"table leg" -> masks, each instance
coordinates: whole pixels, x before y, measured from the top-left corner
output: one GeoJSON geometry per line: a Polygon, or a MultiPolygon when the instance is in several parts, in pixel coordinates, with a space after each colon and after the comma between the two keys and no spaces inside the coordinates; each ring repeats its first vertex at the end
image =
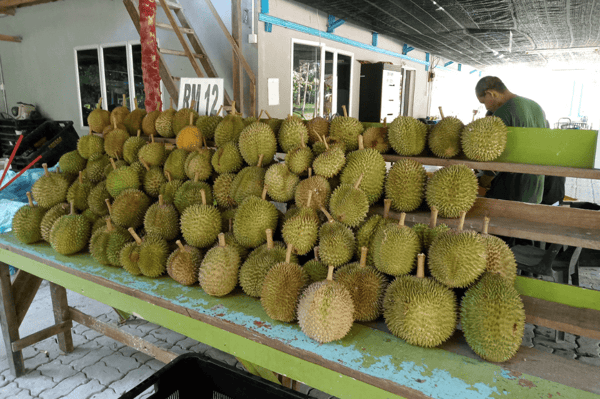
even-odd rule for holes
{"type": "MultiPolygon", "coordinates": [[[[50,282],[51,297],[55,322],[57,324],[71,319],[67,299],[66,289],[63,287],[50,282]]],[[[74,351],[71,330],[57,334],[59,346],[60,350],[66,353],[74,351]]]]}
{"type": "Polygon", "coordinates": [[[21,351],[13,352],[11,343],[20,339],[17,315],[11,283],[9,265],[0,261],[0,325],[5,346],[7,359],[9,363],[9,367],[12,374],[17,377],[25,374],[25,370],[23,356],[21,351]]]}

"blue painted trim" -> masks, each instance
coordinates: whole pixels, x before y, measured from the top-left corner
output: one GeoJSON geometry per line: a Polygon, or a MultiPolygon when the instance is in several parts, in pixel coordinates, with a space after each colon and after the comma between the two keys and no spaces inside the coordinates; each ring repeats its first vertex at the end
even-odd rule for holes
{"type": "Polygon", "coordinates": [[[425,70],[427,71],[429,70],[430,60],[430,54],[428,53],[426,53],[426,59],[425,70]]]}
{"type": "Polygon", "coordinates": [[[406,44],[404,44],[403,47],[402,54],[405,55],[409,52],[415,49],[414,48],[414,47],[409,46],[406,44]]]}
{"type": "Polygon", "coordinates": [[[454,63],[453,61],[448,61],[450,62],[446,62],[444,65],[444,67],[446,67],[454,63]]]}
{"type": "Polygon", "coordinates": [[[470,74],[472,74],[478,70],[475,69],[471,71],[470,74]]]}
{"type": "Polygon", "coordinates": [[[479,71],[479,77],[483,76],[482,75],[482,71],[479,71]]]}
{"type": "Polygon", "coordinates": [[[376,32],[372,32],[372,44],[373,46],[377,46],[378,42],[378,33],[376,32]]]}
{"type": "Polygon", "coordinates": [[[269,13],[269,0],[261,0],[261,12],[267,14],[269,13]]]}
{"type": "Polygon", "coordinates": [[[328,17],[328,21],[327,32],[329,33],[333,33],[336,28],[344,24],[346,20],[340,19],[336,19],[333,15],[329,15],[328,17]]]}
{"type": "Polygon", "coordinates": [[[272,33],[272,24],[270,23],[265,23],[265,31],[270,33],[271,31],[272,33]]]}
{"type": "Polygon", "coordinates": [[[459,63],[458,66],[458,71],[460,72],[462,69],[462,64],[459,63]]]}

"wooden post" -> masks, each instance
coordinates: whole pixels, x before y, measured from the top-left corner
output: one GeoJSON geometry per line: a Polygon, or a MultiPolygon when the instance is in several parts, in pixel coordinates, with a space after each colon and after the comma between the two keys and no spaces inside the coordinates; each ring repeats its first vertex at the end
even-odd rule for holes
{"type": "Polygon", "coordinates": [[[17,377],[25,374],[25,370],[23,356],[21,351],[12,352],[12,342],[20,340],[18,323],[14,299],[12,289],[10,276],[9,265],[0,261],[0,327],[4,341],[6,354],[11,374],[17,377]]]}
{"type": "MultiPolygon", "coordinates": [[[[245,110],[243,99],[244,101],[244,72],[239,59],[236,54],[236,53],[232,48],[233,69],[232,67],[233,75],[233,94],[235,103],[238,104],[239,112],[243,114],[245,110]]],[[[238,47],[241,49],[242,45],[242,33],[241,10],[241,0],[231,0],[231,10],[232,36],[238,47]]]]}
{"type": "MultiPolygon", "coordinates": [[[[50,282],[51,299],[52,301],[55,323],[59,324],[65,321],[71,320],[68,304],[66,290],[65,288],[54,283],[50,282]]],[[[66,353],[73,351],[73,343],[71,330],[57,334],[59,346],[60,350],[66,353]]]]}

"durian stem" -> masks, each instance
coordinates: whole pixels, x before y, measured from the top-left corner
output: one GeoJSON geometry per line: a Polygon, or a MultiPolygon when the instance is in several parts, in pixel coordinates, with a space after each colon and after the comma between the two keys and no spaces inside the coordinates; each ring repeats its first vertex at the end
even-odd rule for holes
{"type": "Polygon", "coordinates": [[[138,108],[137,101],[137,97],[134,97],[134,110],[137,110],[138,108]]]}
{"type": "Polygon", "coordinates": [[[237,112],[235,106],[236,102],[234,100],[231,105],[231,109],[230,114],[235,115],[236,115],[237,112]]]}
{"type": "Polygon", "coordinates": [[[191,110],[195,110],[196,102],[195,98],[194,100],[192,100],[190,107],[191,110]]]}
{"type": "Polygon", "coordinates": [[[288,263],[288,265],[291,261],[291,255],[293,248],[292,244],[288,244],[286,252],[285,263],[288,263]]]}
{"type": "Polygon", "coordinates": [[[268,112],[268,111],[265,110],[265,114],[267,115],[268,119],[272,119],[272,118],[268,112]]]}
{"type": "Polygon", "coordinates": [[[443,119],[445,118],[444,114],[442,110],[442,106],[439,106],[438,108],[440,112],[441,118],[443,119]]]}
{"type": "Polygon", "coordinates": [[[82,171],[79,171],[78,180],[80,185],[83,184],[83,180],[82,171]]]}
{"type": "Polygon", "coordinates": [[[226,245],[225,234],[223,233],[219,233],[218,238],[219,243],[219,247],[225,247],[226,245]]]}
{"type": "Polygon", "coordinates": [[[55,170],[56,175],[57,174],[60,174],[61,170],[60,172],[60,168],[58,165],[55,170]]]}
{"type": "Polygon", "coordinates": [[[109,232],[114,230],[114,226],[112,224],[110,217],[106,219],[107,229],[109,232]]]}
{"type": "Polygon", "coordinates": [[[110,158],[110,162],[113,168],[114,171],[115,169],[116,171],[117,167],[113,158],[110,158]]]}
{"type": "Polygon", "coordinates": [[[344,116],[344,117],[348,117],[348,115],[347,110],[345,105],[342,105],[344,116]]]}
{"type": "MultiPolygon", "coordinates": [[[[113,118],[113,129],[117,129],[117,122],[116,118],[113,118]]],[[[91,128],[90,130],[90,135],[91,133],[91,128]]]]}
{"type": "Polygon", "coordinates": [[[404,226],[406,215],[405,211],[404,213],[403,211],[400,215],[399,224],[399,226],[404,227],[404,226]]]}
{"type": "Polygon", "coordinates": [[[319,248],[317,245],[314,249],[314,256],[316,261],[320,261],[319,258],[319,248]]]}
{"type": "Polygon", "coordinates": [[[310,166],[308,169],[308,176],[309,178],[312,177],[312,169],[310,166]]]}
{"type": "Polygon", "coordinates": [[[483,230],[482,234],[488,235],[488,231],[490,220],[490,218],[486,216],[484,218],[483,226],[483,230]]]}
{"type": "Polygon", "coordinates": [[[273,233],[272,229],[266,229],[267,248],[269,249],[273,249],[274,248],[273,233]]]}
{"type": "Polygon", "coordinates": [[[260,112],[258,118],[256,119],[260,120],[262,115],[264,112],[264,110],[260,110],[262,111],[260,112]]]}
{"type": "Polygon", "coordinates": [[[90,126],[88,135],[92,135],[93,134],[92,129],[90,126]]]}
{"type": "Polygon", "coordinates": [[[361,246],[361,252],[360,263],[359,263],[361,268],[363,268],[366,266],[366,262],[367,256],[368,248],[363,246],[362,248],[361,246]]]}
{"type": "Polygon", "coordinates": [[[264,154],[260,154],[259,157],[258,163],[257,165],[258,167],[262,167],[263,160],[264,158],[264,154]]]}
{"type": "Polygon", "coordinates": [[[322,139],[326,149],[326,151],[329,150],[329,146],[327,142],[327,140],[324,136],[322,139]]]}
{"type": "Polygon", "coordinates": [[[358,189],[361,183],[364,176],[364,173],[362,173],[359,177],[357,181],[354,185],[354,189],[358,189]]]}
{"type": "Polygon", "coordinates": [[[74,201],[71,201],[70,204],[70,215],[74,215],[75,214],[74,201]]]}
{"type": "Polygon", "coordinates": [[[208,148],[206,139],[204,135],[202,135],[202,137],[204,148],[208,148]]]}
{"type": "Polygon", "coordinates": [[[26,194],[27,196],[30,208],[33,208],[34,206],[34,205],[31,192],[28,191],[26,194]]]}
{"type": "Polygon", "coordinates": [[[110,216],[112,214],[112,210],[111,206],[110,201],[107,197],[105,200],[105,204],[106,203],[109,213],[110,216]]]}
{"type": "Polygon", "coordinates": [[[201,194],[202,204],[205,205],[206,205],[206,194],[204,189],[201,189],[200,194],[201,194]]]}
{"type": "Polygon", "coordinates": [[[466,213],[465,211],[461,211],[460,215],[460,219],[458,227],[458,230],[461,231],[463,230],[465,219],[466,213]]]}
{"type": "Polygon", "coordinates": [[[333,280],[333,276],[334,266],[330,265],[328,267],[327,281],[331,281],[333,280]]]}
{"type": "Polygon", "coordinates": [[[138,236],[133,228],[134,227],[129,227],[128,230],[129,232],[132,236],[138,245],[141,245],[142,243],[142,239],[138,236]]]}
{"type": "Polygon", "coordinates": [[[232,232],[233,228],[233,219],[231,218],[229,219],[228,220],[229,228],[229,232],[232,232]]]}
{"type": "MultiPolygon", "coordinates": [[[[151,135],[151,143],[154,143],[154,135],[151,135]]],[[[138,130],[138,136],[139,138],[139,134],[140,130],[138,130]]]]}
{"type": "Polygon", "coordinates": [[[432,206],[431,208],[430,225],[428,226],[432,229],[435,228],[437,224],[438,210],[435,206],[432,206]]]}
{"type": "Polygon", "coordinates": [[[221,112],[223,108],[223,106],[222,104],[216,114],[217,116],[220,115],[221,112]]]}
{"type": "Polygon", "coordinates": [[[163,206],[164,202],[163,203],[163,198],[162,194],[159,194],[159,206],[163,206]]]}
{"type": "Polygon", "coordinates": [[[151,170],[150,169],[150,167],[146,161],[142,158],[140,158],[140,161],[147,171],[151,170]]]}
{"type": "Polygon", "coordinates": [[[173,98],[170,98],[170,109],[173,109],[173,98]]]}
{"type": "Polygon", "coordinates": [[[194,181],[196,184],[199,180],[199,172],[196,172],[194,177],[194,181]]]}
{"type": "Polygon", "coordinates": [[[193,116],[194,116],[193,112],[190,112],[189,123],[190,127],[192,125],[193,121],[193,116]]]}
{"type": "Polygon", "coordinates": [[[358,136],[358,146],[359,150],[363,150],[364,148],[364,138],[362,134],[358,136]]]}
{"type": "Polygon", "coordinates": [[[386,128],[387,126],[387,117],[385,117],[383,121],[383,127],[386,128]]]}
{"type": "Polygon", "coordinates": [[[172,181],[171,173],[169,171],[165,171],[165,174],[169,183],[170,182],[172,181]]]}
{"type": "Polygon", "coordinates": [[[47,176],[49,175],[48,167],[47,163],[43,163],[45,164],[42,164],[42,166],[44,170],[44,175],[47,176]]]}
{"type": "Polygon", "coordinates": [[[102,109],[102,97],[100,97],[97,105],[97,109],[102,109]]]}
{"type": "Polygon", "coordinates": [[[261,196],[262,200],[266,200],[267,190],[268,192],[268,186],[265,184],[263,188],[263,190],[261,196]]]}
{"type": "Polygon", "coordinates": [[[311,200],[312,202],[313,191],[309,191],[308,193],[308,197],[306,207],[309,208],[310,208],[311,200]]]}
{"type": "MultiPolygon", "coordinates": [[[[137,132],[137,137],[140,137],[141,135],[141,129],[138,129],[137,132]]],[[[154,142],[153,137],[152,135],[152,142],[154,142]]]]}
{"type": "Polygon", "coordinates": [[[384,199],[384,207],[383,218],[386,219],[389,217],[390,207],[391,209],[391,203],[392,201],[393,200],[385,198],[387,199],[384,199]]]}
{"type": "Polygon", "coordinates": [[[177,240],[176,243],[179,248],[182,252],[185,251],[185,248],[180,240],[177,240]]]}
{"type": "Polygon", "coordinates": [[[473,110],[473,116],[472,121],[476,120],[475,119],[476,113],[477,115],[478,110],[473,110]]]}
{"type": "Polygon", "coordinates": [[[419,278],[424,278],[425,276],[425,254],[421,253],[417,256],[418,261],[417,268],[417,275],[415,275],[419,278]]]}
{"type": "MultiPolygon", "coordinates": [[[[123,104],[122,106],[126,108],[128,108],[126,104],[126,94],[123,94],[123,100],[122,104],[123,104]]],[[[115,121],[115,125],[116,127],[116,123],[115,121]]]]}
{"type": "Polygon", "coordinates": [[[320,209],[325,215],[327,218],[330,224],[334,222],[334,220],[330,213],[322,206],[321,205],[320,209]]]}

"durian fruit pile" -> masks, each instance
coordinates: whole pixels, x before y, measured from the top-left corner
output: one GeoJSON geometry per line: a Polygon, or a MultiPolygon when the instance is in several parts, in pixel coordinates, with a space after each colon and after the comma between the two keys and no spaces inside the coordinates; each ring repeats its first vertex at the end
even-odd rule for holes
{"type": "MultiPolygon", "coordinates": [[[[224,117],[198,116],[193,109],[169,110],[144,116],[140,108],[131,112],[121,106],[107,116],[99,109],[90,115],[90,127],[106,134],[81,136],[76,150],[60,158],[60,171],[46,173],[33,185],[31,200],[13,218],[14,235],[27,245],[45,239],[59,254],[70,255],[88,247],[93,259],[106,266],[120,267],[133,275],[154,278],[166,275],[184,286],[197,286],[211,296],[226,296],[239,286],[246,295],[259,298],[267,317],[285,323],[297,320],[304,334],[321,343],[342,339],[351,329],[354,321],[371,321],[383,316],[392,333],[412,344],[428,347],[438,346],[450,337],[460,316],[467,341],[481,357],[500,362],[513,356],[523,331],[523,309],[513,285],[516,268],[510,249],[496,237],[437,224],[437,217],[456,218],[470,210],[478,193],[474,172],[462,164],[440,169],[428,179],[423,166],[412,159],[401,159],[388,170],[379,148],[385,131],[364,131],[361,122],[345,115],[330,122],[319,117],[307,123],[292,114],[283,120],[243,118],[235,111],[224,117]],[[406,214],[421,207],[425,199],[433,213],[430,225],[405,226],[406,214]],[[174,138],[178,148],[169,150],[153,134],[174,138]],[[454,288],[469,288],[459,309],[454,288]],[[401,212],[400,221],[390,218],[390,209],[401,212]],[[424,277],[425,261],[421,253],[427,253],[429,277],[424,277]],[[374,211],[384,201],[383,217],[374,211]],[[367,147],[362,133],[370,135],[367,147]]],[[[425,144],[422,127],[407,119],[397,119],[388,126],[389,144],[407,154],[419,153],[425,144]]]]}

